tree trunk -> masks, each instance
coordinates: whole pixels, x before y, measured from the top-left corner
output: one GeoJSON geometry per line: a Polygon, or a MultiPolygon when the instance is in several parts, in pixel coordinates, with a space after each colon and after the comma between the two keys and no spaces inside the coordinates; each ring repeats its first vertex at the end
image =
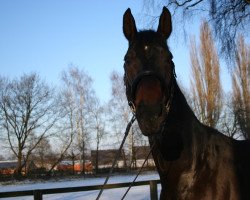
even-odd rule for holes
{"type": "Polygon", "coordinates": [[[97,142],[96,154],[95,167],[95,173],[98,174],[99,168],[99,142],[97,142]]]}
{"type": "Polygon", "coordinates": [[[21,147],[19,147],[18,154],[16,171],[15,172],[16,178],[21,178],[22,176],[22,151],[21,147]]]}
{"type": "Polygon", "coordinates": [[[75,158],[73,158],[72,161],[72,172],[74,176],[75,173],[75,158]]]}
{"type": "Polygon", "coordinates": [[[85,177],[85,150],[84,152],[85,147],[85,143],[83,140],[82,145],[83,145],[82,148],[82,173],[85,177]]]}

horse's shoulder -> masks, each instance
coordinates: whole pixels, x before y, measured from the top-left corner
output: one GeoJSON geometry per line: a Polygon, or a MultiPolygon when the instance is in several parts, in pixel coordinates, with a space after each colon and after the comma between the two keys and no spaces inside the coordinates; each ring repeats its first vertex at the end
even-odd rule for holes
{"type": "Polygon", "coordinates": [[[234,156],[238,162],[238,163],[242,164],[241,163],[249,167],[247,168],[250,168],[250,141],[249,139],[247,140],[235,140],[234,145],[234,156]]]}
{"type": "Polygon", "coordinates": [[[235,140],[234,145],[234,152],[235,164],[236,174],[237,174],[240,185],[241,195],[242,195],[242,199],[250,199],[250,155],[250,140],[235,140]]]}

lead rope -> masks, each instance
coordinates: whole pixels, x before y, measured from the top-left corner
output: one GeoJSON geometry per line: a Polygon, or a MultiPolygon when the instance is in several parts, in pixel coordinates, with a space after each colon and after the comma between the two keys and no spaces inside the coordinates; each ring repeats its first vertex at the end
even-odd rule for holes
{"type": "Polygon", "coordinates": [[[121,199],[121,200],[125,200],[124,199],[131,188],[135,182],[142,170],[144,166],[150,155],[151,154],[154,147],[155,143],[154,143],[151,148],[148,154],[141,167],[139,171],[132,182],[131,183],[129,187],[127,189],[125,193],[121,199]]]}
{"type": "Polygon", "coordinates": [[[127,125],[124,135],[124,137],[121,144],[119,149],[116,154],[115,159],[113,161],[112,166],[107,177],[106,178],[104,183],[100,191],[99,192],[98,196],[97,196],[96,200],[100,200],[99,199],[103,192],[104,188],[106,185],[112,173],[117,160],[120,154],[121,150],[128,135],[130,129],[132,125],[136,118],[134,114],[133,115],[130,121],[127,125]]]}

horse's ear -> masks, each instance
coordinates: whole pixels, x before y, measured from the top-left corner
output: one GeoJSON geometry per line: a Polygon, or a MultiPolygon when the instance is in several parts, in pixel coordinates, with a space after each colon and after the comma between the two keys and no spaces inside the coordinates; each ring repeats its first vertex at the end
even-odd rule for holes
{"type": "Polygon", "coordinates": [[[132,41],[134,38],[137,32],[135,21],[130,9],[129,7],[124,14],[123,17],[123,32],[128,41],[132,41]]]}
{"type": "Polygon", "coordinates": [[[165,7],[163,7],[163,10],[161,15],[160,18],[157,32],[162,35],[162,36],[166,41],[170,35],[172,31],[172,24],[170,11],[165,7]]]}

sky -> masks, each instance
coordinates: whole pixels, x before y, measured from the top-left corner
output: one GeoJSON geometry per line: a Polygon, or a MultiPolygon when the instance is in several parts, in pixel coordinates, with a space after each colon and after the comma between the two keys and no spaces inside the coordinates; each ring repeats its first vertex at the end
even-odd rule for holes
{"type": "MultiPolygon", "coordinates": [[[[69,65],[73,65],[84,70],[93,80],[93,87],[101,101],[108,101],[111,95],[111,88],[110,75],[113,70],[123,73],[123,58],[126,52],[128,45],[127,41],[123,35],[122,28],[122,17],[127,8],[130,7],[135,18],[138,29],[143,29],[149,24],[142,18],[147,14],[143,8],[142,1],[128,0],[124,1],[100,0],[44,0],[40,1],[28,0],[19,1],[11,0],[0,0],[0,75],[12,78],[18,77],[26,73],[36,72],[50,84],[60,85],[60,75],[63,70],[67,70],[69,65]]],[[[188,49],[188,45],[182,40],[178,38],[183,36],[175,32],[175,27],[174,25],[173,33],[168,42],[173,55],[176,68],[177,78],[185,87],[188,87],[190,75],[189,69],[190,65],[188,49]]],[[[191,34],[198,34],[199,27],[198,22],[194,22],[191,34]]],[[[229,81],[225,79],[225,85],[229,81]]]]}

